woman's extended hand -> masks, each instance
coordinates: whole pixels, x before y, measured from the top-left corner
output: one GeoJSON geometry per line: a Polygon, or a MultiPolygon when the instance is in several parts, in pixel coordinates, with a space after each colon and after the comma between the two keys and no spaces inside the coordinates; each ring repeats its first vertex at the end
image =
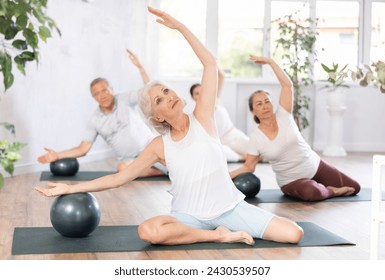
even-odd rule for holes
{"type": "Polygon", "coordinates": [[[47,196],[48,197],[57,196],[70,193],[69,192],[69,190],[70,186],[66,184],[60,183],[48,182],[47,184],[48,188],[43,188],[39,186],[36,186],[35,189],[37,191],[43,195],[47,196]]]}
{"type": "Polygon", "coordinates": [[[47,153],[43,155],[38,157],[38,162],[43,163],[49,163],[58,160],[59,158],[58,153],[53,150],[48,148],[44,148],[47,152],[47,153]]]}
{"type": "Polygon", "coordinates": [[[270,58],[264,57],[252,55],[250,55],[250,61],[251,59],[254,63],[259,64],[270,64],[274,61],[270,58]]]}
{"type": "Polygon", "coordinates": [[[164,25],[172,29],[178,29],[183,24],[168,14],[160,10],[156,9],[153,8],[149,6],[148,9],[149,12],[159,17],[156,21],[159,23],[164,25]]]}

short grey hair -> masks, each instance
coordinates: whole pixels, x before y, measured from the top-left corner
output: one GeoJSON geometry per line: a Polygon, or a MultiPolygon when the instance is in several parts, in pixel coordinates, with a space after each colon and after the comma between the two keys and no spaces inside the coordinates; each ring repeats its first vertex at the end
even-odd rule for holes
{"type": "Polygon", "coordinates": [[[91,90],[93,86],[99,83],[104,82],[107,86],[111,88],[109,81],[106,78],[100,77],[96,78],[90,83],[90,88],[91,90]]]}
{"type": "Polygon", "coordinates": [[[156,81],[152,81],[144,86],[139,92],[138,97],[138,103],[143,114],[148,121],[154,128],[156,131],[163,135],[164,134],[170,130],[170,124],[165,121],[161,122],[157,121],[154,117],[154,113],[152,109],[150,96],[149,93],[151,89],[155,86],[161,85],[165,85],[165,83],[158,81],[154,80],[156,81]]]}

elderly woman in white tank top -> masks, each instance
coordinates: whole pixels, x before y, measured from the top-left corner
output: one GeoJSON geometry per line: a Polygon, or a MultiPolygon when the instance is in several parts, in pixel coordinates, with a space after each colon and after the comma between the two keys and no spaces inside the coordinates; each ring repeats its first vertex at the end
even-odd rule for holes
{"type": "Polygon", "coordinates": [[[156,216],[145,221],[138,227],[139,235],[142,240],[155,244],[187,244],[199,242],[245,243],[251,245],[255,242],[253,238],[261,238],[278,242],[298,243],[303,235],[303,231],[297,224],[285,218],[276,216],[271,213],[245,202],[244,196],[234,185],[228,172],[226,159],[223,152],[213,117],[216,102],[218,73],[215,58],[187,27],[166,13],[149,7],[149,11],[158,17],[157,22],[181,33],[187,41],[203,65],[202,92],[193,113],[189,116],[183,112],[184,102],[175,92],[159,82],[152,82],[145,87],[141,97],[140,104],[144,114],[162,135],[155,138],[135,160],[124,171],[88,182],[70,186],[62,183],[49,183],[50,188],[36,187],[36,190],[47,196],[53,196],[77,192],[95,192],[119,187],[135,179],[142,171],[159,162],[167,165],[172,185],[170,192],[173,197],[170,215],[156,216]]]}
{"type": "Polygon", "coordinates": [[[296,124],[292,115],[292,105],[293,99],[292,82],[282,70],[271,58],[259,57],[251,55],[249,58],[257,64],[266,64],[270,66],[278,79],[281,86],[281,90],[279,98],[279,104],[275,113],[271,101],[269,94],[265,91],[259,90],[253,93],[249,99],[249,108],[254,116],[254,120],[258,125],[254,133],[250,134],[250,139],[247,157],[243,166],[236,170],[232,171],[231,175],[232,179],[241,173],[248,172],[254,172],[258,161],[262,158],[270,162],[276,175],[277,182],[284,194],[307,201],[317,201],[336,196],[347,196],[357,194],[360,190],[360,185],[354,180],[341,172],[321,159],[310,147],[303,138],[296,124]]]}
{"type": "MultiPolygon", "coordinates": [[[[214,116],[216,123],[218,134],[223,145],[224,151],[228,162],[244,161],[246,157],[249,138],[248,136],[234,125],[227,110],[219,101],[222,91],[224,80],[224,74],[222,69],[218,68],[218,84],[217,103],[215,109],[214,116]]],[[[190,88],[190,94],[193,100],[196,102],[201,92],[201,83],[195,83],[190,88]]]]}

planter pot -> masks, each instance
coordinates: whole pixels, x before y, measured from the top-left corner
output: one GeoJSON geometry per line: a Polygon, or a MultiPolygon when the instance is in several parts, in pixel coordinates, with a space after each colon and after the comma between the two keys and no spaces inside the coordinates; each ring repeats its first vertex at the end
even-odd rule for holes
{"type": "Polygon", "coordinates": [[[329,129],[328,142],[326,147],[323,152],[323,155],[328,156],[333,156],[337,157],[342,156],[346,156],[346,152],[342,145],[343,131],[343,117],[345,112],[347,108],[345,104],[346,94],[347,93],[337,90],[331,92],[327,92],[327,109],[330,117],[329,122],[329,129]]]}

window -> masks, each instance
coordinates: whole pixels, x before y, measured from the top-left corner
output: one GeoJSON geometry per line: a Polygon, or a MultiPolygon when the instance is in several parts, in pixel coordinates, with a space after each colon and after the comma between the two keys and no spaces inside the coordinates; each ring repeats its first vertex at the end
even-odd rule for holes
{"type": "Polygon", "coordinates": [[[282,56],[282,50],[276,48],[276,42],[279,38],[279,33],[277,29],[278,28],[276,23],[273,23],[277,20],[286,16],[292,15],[300,20],[304,20],[309,18],[309,3],[302,1],[272,1],[271,8],[271,18],[272,22],[270,36],[271,36],[270,45],[271,54],[278,63],[281,63],[280,60],[282,56]]]}
{"type": "Polygon", "coordinates": [[[315,77],[319,79],[325,79],[325,73],[321,68],[320,63],[330,66],[335,62],[341,66],[348,64],[351,69],[355,69],[358,64],[358,41],[359,19],[359,3],[356,1],[317,1],[316,8],[316,16],[318,19],[317,29],[319,33],[316,43],[317,56],[319,63],[316,63],[315,72],[315,77]]]}
{"type": "MultiPolygon", "coordinates": [[[[160,43],[159,46],[159,71],[162,76],[177,77],[190,77],[201,76],[202,68],[201,64],[186,41],[182,39],[179,33],[164,27],[160,25],[159,32],[160,43]]],[[[206,0],[181,0],[177,1],[173,0],[162,0],[160,3],[160,9],[167,11],[167,12],[183,22],[204,44],[205,41],[206,17],[206,0]]]]}
{"type": "Polygon", "coordinates": [[[385,2],[379,3],[381,2],[373,2],[372,5],[372,18],[371,27],[372,31],[371,35],[371,39],[370,56],[371,62],[380,60],[385,61],[385,16],[384,18],[385,10],[385,2]]]}
{"type": "MultiPolygon", "coordinates": [[[[273,21],[284,16],[293,14],[300,19],[317,18],[317,35],[316,47],[317,55],[314,72],[315,79],[324,79],[324,72],[321,68],[320,63],[328,64],[337,63],[342,66],[346,64],[353,69],[359,64],[364,57],[373,61],[385,59],[385,19],[383,15],[385,11],[385,0],[345,0],[235,0],[152,0],[158,2],[160,8],[165,10],[187,25],[198,38],[209,47],[218,58],[219,64],[225,71],[228,77],[239,78],[258,77],[261,73],[261,68],[254,65],[248,60],[248,55],[252,53],[258,55],[271,55],[279,62],[283,52],[276,48],[276,41],[279,37],[277,26],[273,21]],[[360,30],[371,30],[371,41],[364,44],[364,36],[359,36],[360,30]],[[371,16],[371,23],[360,19],[361,14],[371,16]],[[369,11],[363,8],[369,7],[369,11]]],[[[160,42],[158,52],[154,57],[159,57],[158,68],[160,75],[166,77],[197,77],[201,75],[202,67],[192,50],[177,32],[161,27],[158,34],[160,42]]]]}
{"type": "Polygon", "coordinates": [[[256,77],[260,75],[260,67],[256,67],[253,63],[249,61],[249,54],[262,55],[263,43],[264,9],[264,1],[246,0],[220,0],[218,3],[218,16],[219,20],[218,35],[218,53],[220,65],[228,76],[233,77],[256,77]]]}

